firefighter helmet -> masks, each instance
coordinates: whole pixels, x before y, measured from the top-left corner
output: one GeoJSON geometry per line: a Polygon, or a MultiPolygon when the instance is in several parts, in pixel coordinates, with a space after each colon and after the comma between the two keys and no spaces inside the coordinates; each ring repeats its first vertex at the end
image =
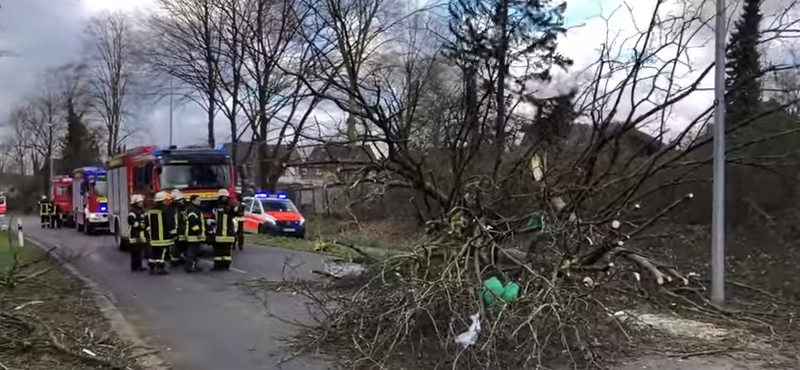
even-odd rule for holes
{"type": "Polygon", "coordinates": [[[183,199],[183,195],[182,194],[179,190],[175,189],[177,190],[172,190],[171,194],[172,198],[173,201],[177,201],[183,199]]]}
{"type": "Polygon", "coordinates": [[[160,191],[156,193],[154,199],[155,202],[165,202],[167,198],[167,193],[163,191],[160,191]]]}
{"type": "Polygon", "coordinates": [[[221,189],[217,192],[217,196],[220,197],[229,197],[230,195],[227,189],[221,189]]]}
{"type": "Polygon", "coordinates": [[[46,195],[42,195],[41,200],[47,200],[48,199],[46,195]]]}

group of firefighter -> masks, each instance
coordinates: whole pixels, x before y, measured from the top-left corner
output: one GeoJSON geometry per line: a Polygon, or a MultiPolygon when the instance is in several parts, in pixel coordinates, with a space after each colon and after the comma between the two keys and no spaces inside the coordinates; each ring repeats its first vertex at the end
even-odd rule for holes
{"type": "Polygon", "coordinates": [[[41,221],[41,228],[61,228],[61,220],[58,208],[53,201],[46,196],[42,196],[39,202],[39,209],[41,221]]]}
{"type": "Polygon", "coordinates": [[[230,269],[234,247],[238,240],[241,249],[244,209],[241,203],[232,202],[228,190],[220,189],[217,193],[217,200],[213,210],[215,230],[211,239],[207,241],[206,224],[200,204],[200,198],[196,195],[191,195],[187,201],[179,190],[172,190],[170,205],[166,205],[167,193],[162,191],[155,194],[153,207],[147,211],[144,206],[144,197],[138,194],[131,197],[131,206],[127,221],[129,229],[129,244],[131,260],[130,269],[135,272],[149,270],[152,275],[164,275],[169,273],[167,267],[168,262],[172,267],[178,267],[182,264],[186,272],[197,272],[202,270],[198,265],[198,256],[201,245],[205,243],[211,244],[213,248],[213,270],[217,271],[230,269]],[[142,261],[147,257],[147,268],[143,268],[142,261]]]}

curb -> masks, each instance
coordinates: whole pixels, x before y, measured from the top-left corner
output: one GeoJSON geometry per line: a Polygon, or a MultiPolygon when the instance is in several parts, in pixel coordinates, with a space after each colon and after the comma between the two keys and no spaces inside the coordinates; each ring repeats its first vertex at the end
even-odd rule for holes
{"type": "MultiPolygon", "coordinates": [[[[153,351],[143,339],[134,327],[124,316],[121,311],[113,302],[113,295],[102,290],[97,283],[82,274],[70,263],[53,251],[49,256],[61,264],[70,274],[79,279],[92,295],[94,300],[104,317],[110,323],[112,331],[118,334],[121,339],[131,345],[131,355],[139,365],[148,370],[172,370],[171,366],[153,351]]],[[[25,234],[24,239],[43,251],[48,251],[45,245],[25,234]]]]}

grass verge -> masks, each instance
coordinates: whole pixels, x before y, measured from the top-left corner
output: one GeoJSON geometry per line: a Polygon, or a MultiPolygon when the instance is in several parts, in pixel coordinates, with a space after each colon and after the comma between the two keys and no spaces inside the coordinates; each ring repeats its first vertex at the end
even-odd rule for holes
{"type": "Polygon", "coordinates": [[[391,225],[379,222],[363,223],[359,225],[340,219],[316,217],[307,219],[306,238],[278,237],[250,234],[246,235],[246,241],[250,243],[291,250],[318,253],[349,260],[357,259],[358,253],[347,245],[356,246],[359,250],[374,256],[383,256],[407,250],[415,242],[401,233],[393,230],[391,225]]]}
{"type": "Polygon", "coordinates": [[[94,298],[78,279],[71,275],[46,253],[34,246],[26,245],[22,247],[16,245],[16,240],[10,240],[6,231],[0,231],[0,369],[52,370],[56,369],[63,370],[136,369],[128,354],[128,347],[117,338],[95,304],[94,298]]]}

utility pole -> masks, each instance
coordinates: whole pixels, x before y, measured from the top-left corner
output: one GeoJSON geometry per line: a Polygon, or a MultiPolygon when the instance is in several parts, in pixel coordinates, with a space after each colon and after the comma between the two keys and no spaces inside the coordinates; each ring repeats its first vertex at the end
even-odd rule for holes
{"type": "Polygon", "coordinates": [[[170,76],[169,83],[169,103],[170,107],[169,108],[169,145],[172,146],[173,144],[173,80],[170,76]]]}
{"type": "Polygon", "coordinates": [[[51,146],[49,150],[49,169],[48,188],[47,192],[50,192],[51,185],[54,175],[54,151],[53,149],[54,145],[53,138],[54,130],[54,126],[53,122],[48,123],[49,129],[49,139],[51,146]]]}
{"type": "Polygon", "coordinates": [[[711,298],[712,302],[718,305],[724,304],[725,294],[725,194],[726,187],[725,176],[726,155],[725,134],[725,117],[726,113],[725,100],[725,69],[726,27],[726,8],[724,0],[716,0],[716,4],[715,71],[715,108],[713,134],[713,187],[712,232],[712,259],[711,263],[712,273],[712,281],[711,298]]]}

